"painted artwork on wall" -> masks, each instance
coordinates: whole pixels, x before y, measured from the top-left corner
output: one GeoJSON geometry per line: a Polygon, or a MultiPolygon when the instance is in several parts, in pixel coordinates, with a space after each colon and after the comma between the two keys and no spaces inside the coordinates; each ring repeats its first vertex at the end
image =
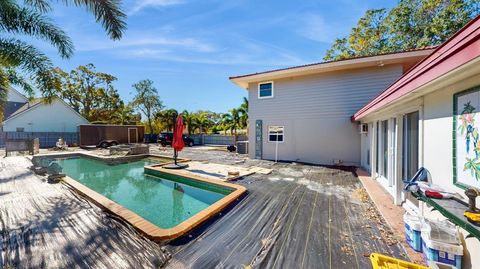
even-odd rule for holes
{"type": "Polygon", "coordinates": [[[454,95],[453,144],[453,165],[454,183],[458,186],[464,188],[473,187],[480,188],[480,87],[476,87],[456,94],[454,95]]]}

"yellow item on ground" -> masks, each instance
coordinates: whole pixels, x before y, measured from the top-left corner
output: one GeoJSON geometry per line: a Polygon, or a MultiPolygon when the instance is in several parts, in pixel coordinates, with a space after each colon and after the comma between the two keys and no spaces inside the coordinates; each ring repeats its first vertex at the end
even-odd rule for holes
{"type": "Polygon", "coordinates": [[[476,222],[480,222],[480,213],[475,213],[467,211],[465,211],[464,214],[464,216],[468,218],[470,220],[476,222]]]}
{"type": "Polygon", "coordinates": [[[370,259],[372,264],[373,269],[429,269],[428,267],[416,264],[398,259],[380,254],[378,253],[373,253],[370,255],[370,259]]]}

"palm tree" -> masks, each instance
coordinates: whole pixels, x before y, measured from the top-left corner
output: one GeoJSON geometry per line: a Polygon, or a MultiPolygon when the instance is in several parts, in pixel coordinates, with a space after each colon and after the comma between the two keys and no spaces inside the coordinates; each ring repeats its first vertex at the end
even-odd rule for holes
{"type": "Polygon", "coordinates": [[[131,124],[135,124],[142,119],[140,114],[135,114],[135,112],[133,108],[132,108],[130,104],[124,105],[122,103],[122,107],[116,110],[112,116],[112,120],[115,124],[126,125],[131,124]]]}
{"type": "Polygon", "coordinates": [[[237,134],[237,128],[239,127],[240,121],[240,110],[234,108],[229,111],[231,116],[231,127],[234,135],[236,136],[237,134]]]}
{"type": "Polygon", "coordinates": [[[196,127],[195,128],[196,115],[193,113],[191,113],[186,110],[185,109],[182,113],[184,123],[187,127],[188,136],[189,135],[191,135],[193,131],[194,131],[196,127]]]}
{"type": "Polygon", "coordinates": [[[245,97],[243,97],[243,101],[239,108],[238,108],[240,115],[240,127],[242,128],[246,128],[248,125],[248,99],[245,97]]]}
{"type": "Polygon", "coordinates": [[[225,135],[226,135],[227,130],[231,130],[232,122],[233,122],[232,115],[229,113],[223,113],[222,116],[221,125],[225,135]]]}
{"type": "MultiPolygon", "coordinates": [[[[53,23],[45,14],[53,9],[52,4],[61,1],[53,0],[0,0],[0,111],[2,111],[6,100],[7,89],[11,84],[19,86],[29,95],[33,96],[33,86],[27,81],[31,80],[41,90],[44,97],[52,97],[59,86],[58,80],[54,78],[51,71],[53,67],[51,60],[43,53],[32,45],[18,38],[21,35],[46,41],[58,50],[58,54],[63,58],[68,58],[72,56],[74,51],[73,43],[63,30],[53,23]]],[[[126,15],[121,11],[118,0],[62,0],[64,4],[82,7],[95,16],[96,21],[100,22],[107,33],[114,40],[120,39],[126,27],[126,15]]]]}
{"type": "Polygon", "coordinates": [[[211,127],[212,123],[208,117],[208,115],[206,112],[202,112],[198,114],[197,114],[195,118],[195,123],[200,133],[207,133],[208,129],[211,127]]]}
{"type": "Polygon", "coordinates": [[[174,109],[166,109],[168,110],[163,110],[157,113],[156,118],[166,129],[167,131],[171,131],[173,132],[174,127],[176,118],[178,114],[178,112],[174,109]]]}

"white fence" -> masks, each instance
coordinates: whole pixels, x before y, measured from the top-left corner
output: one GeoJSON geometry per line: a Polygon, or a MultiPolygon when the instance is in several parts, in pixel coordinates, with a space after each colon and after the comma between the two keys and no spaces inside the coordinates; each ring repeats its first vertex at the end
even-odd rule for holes
{"type": "Polygon", "coordinates": [[[235,135],[210,134],[198,134],[196,135],[190,135],[190,137],[194,139],[194,143],[197,145],[234,145],[236,140],[237,141],[247,141],[248,137],[245,135],[237,135],[235,140],[235,135]]]}

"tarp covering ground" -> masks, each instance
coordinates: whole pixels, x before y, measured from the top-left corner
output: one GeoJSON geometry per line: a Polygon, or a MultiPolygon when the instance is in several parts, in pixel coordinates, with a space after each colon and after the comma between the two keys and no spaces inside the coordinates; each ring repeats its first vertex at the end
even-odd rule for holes
{"type": "Polygon", "coordinates": [[[0,268],[103,268],[107,269],[122,268],[157,268],[163,265],[168,257],[159,245],[141,236],[130,227],[125,225],[79,196],[62,184],[47,184],[27,169],[31,164],[25,157],[9,157],[0,160],[0,268]]]}
{"type": "Polygon", "coordinates": [[[274,164],[268,161],[248,160],[240,164],[234,154],[213,152],[200,152],[186,157],[199,160],[198,156],[210,161],[247,167],[252,165],[273,168],[274,172],[269,175],[256,174],[235,182],[248,187],[248,194],[221,214],[185,236],[163,246],[146,239],[121,221],[102,211],[61,184],[47,184],[28,170],[29,161],[21,157],[13,157],[0,160],[0,268],[182,268],[370,268],[369,253],[378,252],[405,259],[405,254],[391,234],[351,170],[283,163],[274,164]]]}
{"type": "Polygon", "coordinates": [[[274,173],[267,175],[255,175],[236,182],[247,187],[250,193],[219,217],[192,233],[169,244],[167,248],[173,255],[164,267],[171,268],[371,268],[369,253],[379,252],[405,259],[405,254],[396,242],[368,198],[355,175],[349,169],[345,170],[315,166],[284,164],[275,164],[274,173]]]}

